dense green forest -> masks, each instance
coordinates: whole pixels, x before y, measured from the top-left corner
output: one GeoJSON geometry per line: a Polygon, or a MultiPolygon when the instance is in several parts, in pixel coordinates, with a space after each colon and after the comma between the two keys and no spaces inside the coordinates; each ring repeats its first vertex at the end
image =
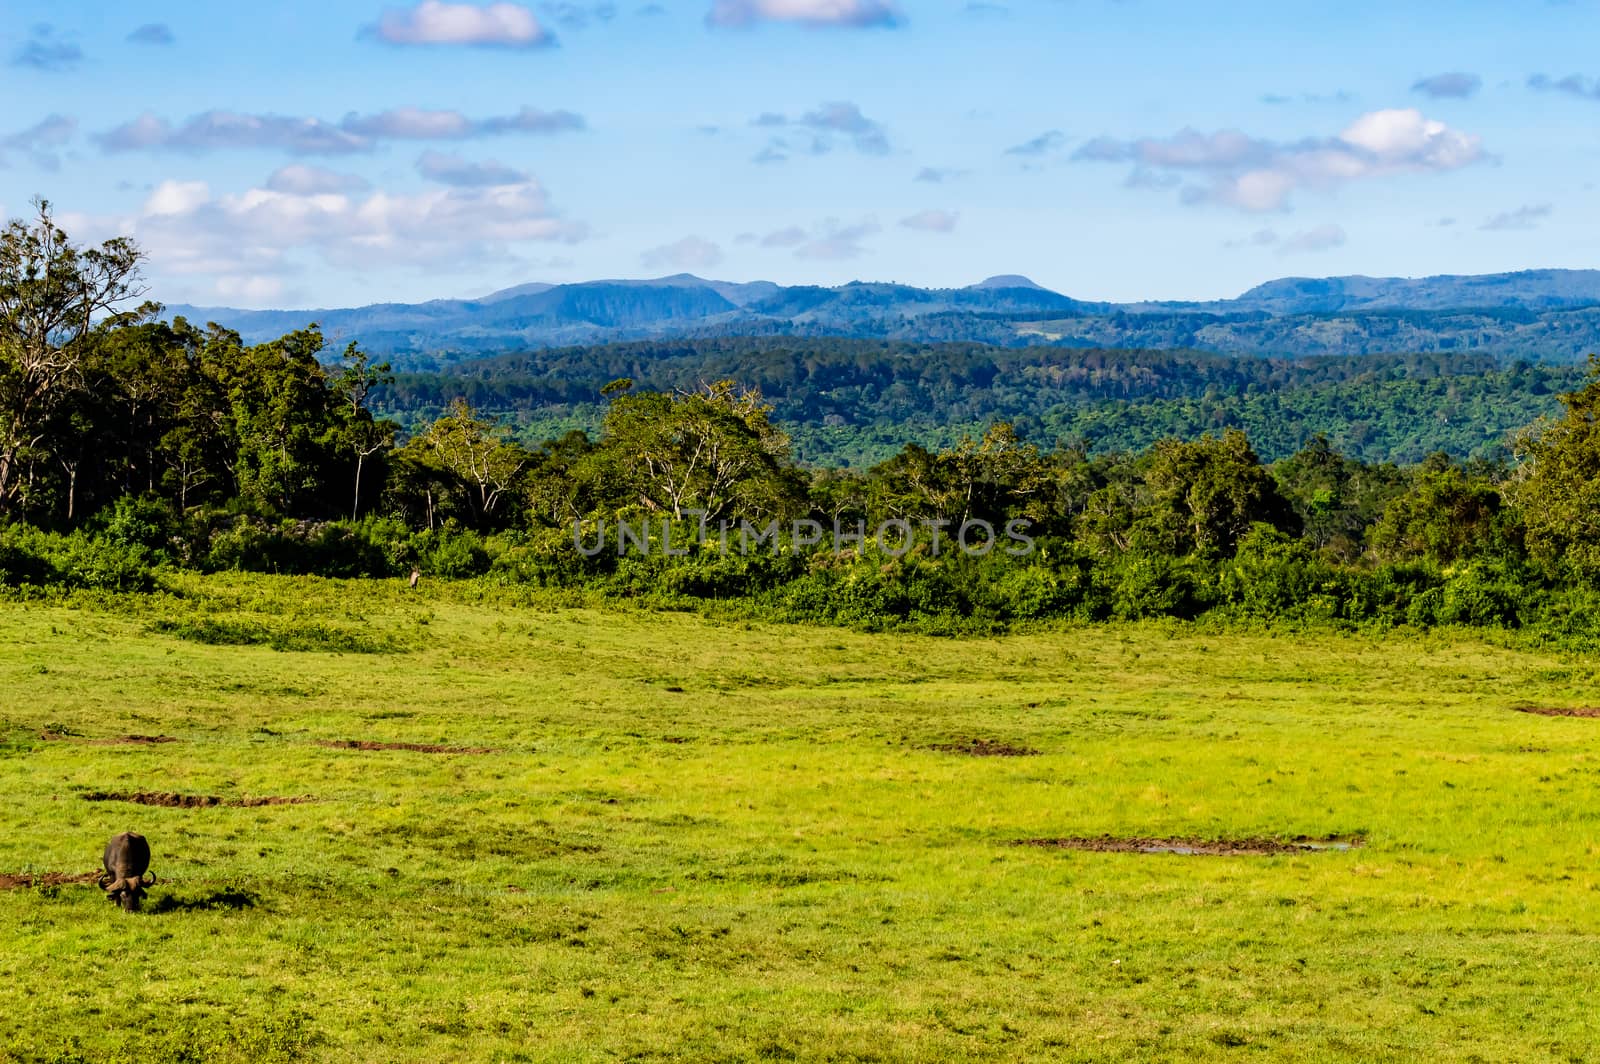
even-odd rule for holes
{"type": "MultiPolygon", "coordinates": [[[[44,206],[35,222],[11,222],[0,240],[0,584],[26,595],[62,588],[154,589],[166,567],[267,570],[351,577],[421,574],[595,590],[682,606],[717,600],[773,618],[956,632],[1043,618],[1217,617],[1362,625],[1463,623],[1514,628],[1587,645],[1600,625],[1600,363],[1572,378],[1548,367],[1436,356],[1282,363],[1198,355],[746,341],[624,346],[499,359],[458,374],[397,378],[353,343],[331,352],[314,326],[254,345],[221,326],[162,321],[140,298],[138,249],[124,240],[80,249],[55,224],[44,206]],[[816,432],[886,433],[903,417],[954,436],[937,447],[908,441],[866,468],[799,463],[786,419],[816,432]],[[526,443],[485,411],[592,418],[593,428],[526,443]],[[1458,437],[1461,445],[1414,463],[1363,459],[1361,448],[1380,436],[1421,450],[1458,437]],[[1335,415],[1356,446],[1305,429],[1335,415]],[[412,411],[403,428],[384,409],[412,411]]],[[[863,455],[888,436],[849,435],[863,455]]]]}
{"type": "Polygon", "coordinates": [[[1289,456],[1315,435],[1325,436],[1339,451],[1364,460],[1413,464],[1438,451],[1462,458],[1505,458],[1511,433],[1560,407],[1555,397],[1583,379],[1581,366],[1500,362],[1487,355],[1439,354],[1270,359],[1181,351],[1084,350],[1058,347],[1003,348],[974,344],[917,344],[832,338],[744,338],[630,343],[523,353],[473,361],[442,373],[402,373],[374,395],[375,408],[407,425],[423,424],[460,396],[486,415],[513,425],[528,443],[573,428],[595,431],[606,413],[598,391],[610,380],[629,377],[641,388],[689,391],[709,381],[731,378],[760,391],[792,435],[798,460],[810,465],[867,467],[891,457],[904,443],[944,448],[1000,419],[1011,423],[1023,439],[1043,447],[1080,444],[1095,453],[1144,449],[1163,439],[1241,428],[1268,461],[1289,456]]]}

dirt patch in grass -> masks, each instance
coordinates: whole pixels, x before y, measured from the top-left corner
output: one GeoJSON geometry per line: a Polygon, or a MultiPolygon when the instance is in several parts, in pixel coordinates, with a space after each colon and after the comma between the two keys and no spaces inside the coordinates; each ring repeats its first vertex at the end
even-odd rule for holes
{"type": "Polygon", "coordinates": [[[38,873],[34,874],[0,874],[0,890],[30,889],[37,887],[52,887],[75,884],[97,883],[99,876],[95,873],[70,874],[66,873],[38,873]]]}
{"type": "Polygon", "coordinates": [[[1538,706],[1515,706],[1517,712],[1543,716],[1593,718],[1600,718],[1600,707],[1560,707],[1538,706]]]}
{"type": "Polygon", "coordinates": [[[1000,740],[981,738],[966,738],[943,743],[933,744],[929,748],[938,752],[959,754],[978,757],[1013,757],[1038,755],[1040,751],[1033,748],[1000,740]]]}
{"type": "Polygon", "coordinates": [[[1188,837],[1119,837],[1105,835],[1093,837],[1043,838],[1019,840],[1017,844],[1042,848],[1074,850],[1087,852],[1232,856],[1254,856],[1349,850],[1364,845],[1361,838],[1332,836],[1319,838],[1299,836],[1289,839],[1260,838],[1204,839],[1188,837]]]}
{"type": "Polygon", "coordinates": [[[40,739],[47,741],[60,741],[80,743],[86,745],[108,746],[117,745],[156,745],[177,742],[175,737],[160,735],[141,735],[133,734],[116,737],[100,738],[89,738],[64,734],[50,731],[44,731],[39,734],[40,739]]]}
{"type": "Polygon", "coordinates": [[[100,802],[112,801],[171,808],[239,807],[257,807],[308,803],[317,800],[309,796],[267,796],[227,799],[209,795],[192,795],[164,792],[138,792],[130,793],[90,792],[83,795],[84,800],[100,802]]]}
{"type": "Polygon", "coordinates": [[[349,740],[319,740],[316,745],[328,748],[370,751],[386,751],[393,750],[437,754],[488,754],[500,752],[494,748],[478,747],[466,747],[398,742],[384,742],[349,740]]]}

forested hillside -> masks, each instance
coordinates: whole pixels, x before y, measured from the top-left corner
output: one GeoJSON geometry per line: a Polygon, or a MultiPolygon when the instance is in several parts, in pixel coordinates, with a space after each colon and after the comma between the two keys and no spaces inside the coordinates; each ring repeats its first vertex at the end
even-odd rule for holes
{"type": "Polygon", "coordinates": [[[348,308],[258,311],[177,306],[168,313],[199,322],[216,321],[255,343],[316,323],[340,342],[354,341],[405,370],[436,369],[495,352],[626,341],[760,336],[845,337],[924,343],[961,342],[1017,347],[1045,343],[1071,347],[1181,349],[1288,357],[1406,352],[1483,352],[1507,359],[1573,363],[1600,346],[1600,271],[1544,270],[1468,277],[1279,279],[1231,299],[1197,303],[1163,301],[1120,304],[1079,300],[1045,289],[1020,276],[1001,276],[961,288],[939,289],[860,281],[831,287],[709,281],[688,274],[652,279],[521,285],[483,297],[348,308]]]}
{"type": "Polygon", "coordinates": [[[732,338],[635,343],[538,351],[473,361],[441,374],[402,373],[374,397],[378,407],[406,424],[422,423],[462,396],[482,413],[516,424],[530,441],[573,428],[595,429],[605,411],[599,390],[610,381],[626,377],[642,389],[691,390],[706,382],[730,377],[758,389],[796,439],[797,454],[809,464],[871,465],[911,442],[941,447],[996,420],[1010,421],[1024,439],[1046,447],[1065,440],[1095,451],[1140,450],[1165,437],[1187,438],[1232,427],[1244,429],[1265,458],[1283,458],[1320,433],[1345,453],[1370,461],[1415,462],[1438,450],[1463,458],[1504,456],[1507,433],[1557,409],[1555,393],[1572,388],[1582,375],[1578,367],[1500,362],[1486,355],[1397,355],[1287,360],[1224,356],[1192,351],[1079,350],[1054,347],[1002,348],[973,344],[918,344],[840,339],[732,338]]]}

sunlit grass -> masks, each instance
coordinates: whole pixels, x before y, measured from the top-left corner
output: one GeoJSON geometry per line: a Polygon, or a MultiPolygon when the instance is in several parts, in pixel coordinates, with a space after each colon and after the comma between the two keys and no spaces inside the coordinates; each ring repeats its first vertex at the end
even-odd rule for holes
{"type": "Polygon", "coordinates": [[[522,604],[472,587],[182,576],[171,595],[0,607],[0,873],[93,871],[105,838],[127,828],[149,836],[161,880],[141,915],[122,915],[90,885],[0,892],[0,1060],[171,1060],[996,1059],[1222,1059],[1250,1049],[1289,1059],[1583,1059],[1600,1034],[1586,991],[1600,975],[1599,721],[1516,714],[1513,705],[1594,703],[1591,663],[1448,636],[1247,635],[1169,625],[1077,628],[963,641],[712,621],[693,616],[522,604]],[[1095,854],[1014,846],[1021,838],[1097,835],[1362,836],[1359,850],[1272,857],[1095,854]],[[179,810],[81,799],[89,791],[315,797],[310,804],[179,810]],[[451,755],[326,749],[324,739],[491,747],[496,753],[451,755]],[[929,748],[975,736],[1036,748],[1038,756],[975,758],[929,748]],[[146,747],[72,740],[167,734],[179,741],[146,747]]]}

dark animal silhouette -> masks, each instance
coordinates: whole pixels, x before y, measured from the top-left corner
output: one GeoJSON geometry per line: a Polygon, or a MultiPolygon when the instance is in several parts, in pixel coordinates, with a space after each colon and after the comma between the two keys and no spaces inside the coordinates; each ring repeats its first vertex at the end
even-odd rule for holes
{"type": "Polygon", "coordinates": [[[109,840],[103,854],[104,875],[100,877],[99,884],[109,900],[118,902],[126,912],[137,911],[146,889],[156,882],[156,876],[148,871],[151,853],[147,840],[141,835],[125,831],[109,840]]]}

